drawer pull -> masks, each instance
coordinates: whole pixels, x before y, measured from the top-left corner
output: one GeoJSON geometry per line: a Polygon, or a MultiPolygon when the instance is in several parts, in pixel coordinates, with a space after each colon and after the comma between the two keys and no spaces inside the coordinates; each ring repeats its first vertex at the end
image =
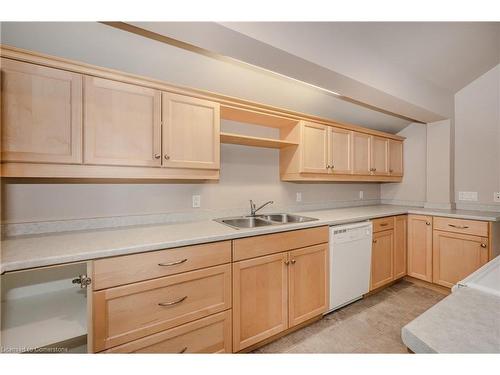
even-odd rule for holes
{"type": "Polygon", "coordinates": [[[185,297],[180,298],[177,300],[170,302],[164,302],[158,303],[159,306],[166,307],[172,306],[180,303],[187,299],[188,296],[183,296],[185,297]]]}
{"type": "Polygon", "coordinates": [[[388,225],[388,223],[381,223],[380,226],[383,227],[388,225]]]}
{"type": "Polygon", "coordinates": [[[166,267],[171,266],[178,265],[186,262],[189,259],[185,258],[187,259],[184,259],[177,261],[169,263],[159,263],[158,266],[168,266],[166,267]]]}
{"type": "Polygon", "coordinates": [[[468,226],[463,225],[465,226],[463,226],[451,224],[448,224],[448,226],[459,229],[467,229],[470,227],[468,226]]]}
{"type": "Polygon", "coordinates": [[[481,242],[481,247],[484,248],[488,247],[487,246],[486,244],[482,243],[481,242]]]}
{"type": "Polygon", "coordinates": [[[185,347],[179,351],[178,354],[182,354],[186,352],[187,348],[188,347],[185,347]]]}

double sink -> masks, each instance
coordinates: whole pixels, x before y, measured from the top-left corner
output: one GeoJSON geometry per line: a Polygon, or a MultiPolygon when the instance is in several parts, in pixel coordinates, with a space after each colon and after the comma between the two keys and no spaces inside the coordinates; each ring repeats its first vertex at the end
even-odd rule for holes
{"type": "Polygon", "coordinates": [[[247,228],[265,227],[265,226],[289,224],[294,223],[301,223],[314,221],[319,219],[297,215],[293,215],[285,213],[281,213],[279,214],[266,214],[251,216],[245,216],[226,218],[215,219],[215,221],[226,225],[236,229],[247,228]]]}

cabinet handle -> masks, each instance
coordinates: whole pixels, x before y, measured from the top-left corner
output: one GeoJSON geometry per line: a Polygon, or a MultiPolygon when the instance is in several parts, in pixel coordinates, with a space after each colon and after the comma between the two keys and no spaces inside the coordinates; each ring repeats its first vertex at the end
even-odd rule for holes
{"type": "Polygon", "coordinates": [[[170,158],[170,156],[166,155],[163,157],[167,160],[171,159],[170,158]]]}
{"type": "Polygon", "coordinates": [[[288,266],[290,262],[288,260],[283,263],[288,266]]]}
{"type": "Polygon", "coordinates": [[[388,223],[381,223],[380,226],[384,227],[388,225],[388,223]]]}
{"type": "Polygon", "coordinates": [[[432,224],[428,221],[427,220],[426,225],[430,225],[432,224]]]}
{"type": "Polygon", "coordinates": [[[389,169],[389,172],[392,173],[393,173],[393,169],[389,169]]]}
{"type": "Polygon", "coordinates": [[[463,226],[451,224],[447,224],[451,227],[459,229],[467,229],[470,227],[466,226],[463,226]]]}
{"type": "Polygon", "coordinates": [[[328,165],[327,164],[326,169],[330,169],[331,167],[332,166],[328,165]]]}
{"type": "Polygon", "coordinates": [[[166,307],[172,306],[180,303],[187,299],[188,296],[183,296],[185,297],[182,297],[177,300],[170,302],[164,302],[158,303],[159,306],[166,307]]]}
{"type": "Polygon", "coordinates": [[[159,154],[154,154],[154,158],[156,159],[160,159],[161,157],[161,155],[159,154]]]}
{"type": "Polygon", "coordinates": [[[293,264],[297,263],[296,262],[296,260],[292,259],[291,262],[293,264]]]}
{"type": "Polygon", "coordinates": [[[377,240],[375,239],[374,238],[372,242],[374,243],[377,243],[377,240]]]}
{"type": "Polygon", "coordinates": [[[178,265],[184,263],[189,259],[186,258],[178,261],[177,261],[169,263],[158,263],[158,266],[168,266],[166,267],[171,266],[178,265]]]}
{"type": "Polygon", "coordinates": [[[486,244],[482,243],[481,242],[481,247],[484,248],[488,247],[487,246],[486,244]]]}
{"type": "Polygon", "coordinates": [[[186,352],[187,348],[187,346],[185,347],[178,352],[178,354],[182,354],[186,352]]]}

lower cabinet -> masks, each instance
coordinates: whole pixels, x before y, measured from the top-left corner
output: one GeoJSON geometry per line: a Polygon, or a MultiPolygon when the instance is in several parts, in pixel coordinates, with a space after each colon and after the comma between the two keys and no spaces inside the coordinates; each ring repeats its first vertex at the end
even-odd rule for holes
{"type": "Polygon", "coordinates": [[[432,282],[432,239],[433,233],[432,220],[433,220],[432,216],[414,215],[408,215],[408,275],[425,281],[432,282]]]}
{"type": "Polygon", "coordinates": [[[392,281],[393,279],[393,268],[394,246],[394,229],[373,233],[371,277],[371,290],[376,289],[392,281]]]}
{"type": "Polygon", "coordinates": [[[288,317],[287,313],[288,295],[287,281],[288,277],[288,253],[285,252],[233,263],[233,350],[237,351],[257,343],[288,328],[288,317]]]}
{"type": "Polygon", "coordinates": [[[289,326],[292,327],[321,314],[328,309],[329,300],[329,273],[328,250],[328,244],[322,244],[289,252],[288,282],[289,288],[289,326]]]}
{"type": "Polygon", "coordinates": [[[433,239],[433,282],[446,287],[451,287],[464,278],[488,262],[488,239],[489,238],[434,230],[433,239]]]}
{"type": "Polygon", "coordinates": [[[230,310],[216,314],[162,332],[109,349],[106,353],[171,353],[175,354],[188,353],[231,353],[231,311],[230,310]]]}
{"type": "Polygon", "coordinates": [[[93,293],[93,316],[94,328],[93,332],[94,350],[97,352],[175,327],[188,322],[231,308],[231,266],[228,264],[160,278],[107,289],[93,293]]]}
{"type": "Polygon", "coordinates": [[[299,249],[237,262],[233,264],[233,351],[237,352],[308,320],[322,314],[327,309],[329,292],[328,287],[329,270],[328,253],[328,244],[324,243],[299,249]]]}
{"type": "Polygon", "coordinates": [[[407,215],[400,215],[398,216],[386,217],[373,220],[373,230],[371,274],[370,290],[374,290],[406,275],[407,231],[407,215]]]}

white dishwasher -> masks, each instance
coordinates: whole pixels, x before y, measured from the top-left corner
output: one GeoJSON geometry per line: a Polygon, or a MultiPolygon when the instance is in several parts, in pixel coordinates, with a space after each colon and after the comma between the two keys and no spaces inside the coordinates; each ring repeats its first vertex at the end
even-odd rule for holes
{"type": "Polygon", "coordinates": [[[372,230],[372,223],[368,221],[350,224],[334,226],[330,227],[329,243],[330,259],[330,304],[328,312],[335,310],[360,298],[369,291],[371,264],[372,230]]]}

